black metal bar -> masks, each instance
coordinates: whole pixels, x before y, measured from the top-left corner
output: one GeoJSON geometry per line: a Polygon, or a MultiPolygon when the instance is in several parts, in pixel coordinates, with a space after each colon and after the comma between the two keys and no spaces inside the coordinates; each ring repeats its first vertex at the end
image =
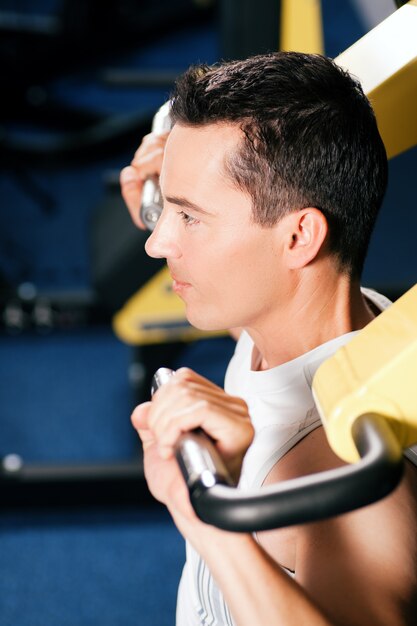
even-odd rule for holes
{"type": "Polygon", "coordinates": [[[364,415],[357,419],[354,426],[353,437],[361,458],[358,463],[304,477],[294,479],[256,490],[246,491],[219,484],[206,488],[201,484],[195,484],[190,494],[192,504],[198,516],[207,523],[235,532],[254,532],[320,520],[356,509],[374,502],[388,495],[399,483],[403,470],[402,450],[385,419],[377,415],[364,415]]]}
{"type": "MultiPolygon", "coordinates": [[[[234,486],[225,466],[210,438],[200,429],[184,434],[177,443],[175,454],[189,491],[191,503],[197,515],[202,521],[226,530],[237,532],[251,532],[267,530],[320,520],[347,512],[370,504],[386,496],[399,484],[403,471],[402,449],[385,419],[375,413],[359,416],[354,423],[352,434],[360,459],[358,463],[298,478],[255,490],[242,490],[234,486]]],[[[155,373],[152,383],[152,393],[167,381],[175,373],[168,368],[161,368],[155,373]]]]}
{"type": "Polygon", "coordinates": [[[18,159],[20,165],[23,160],[37,159],[36,163],[47,163],[55,166],[64,162],[69,159],[74,158],[88,160],[94,155],[103,158],[111,151],[113,155],[117,146],[126,146],[131,140],[132,136],[142,136],[150,130],[152,113],[145,112],[113,115],[102,119],[89,127],[69,133],[62,132],[46,137],[33,137],[5,131],[0,138],[0,161],[9,166],[18,159]]]}
{"type": "Polygon", "coordinates": [[[155,88],[172,89],[176,79],[181,71],[165,70],[146,70],[109,68],[101,73],[101,79],[103,83],[112,87],[135,88],[155,88]]]}
{"type": "Polygon", "coordinates": [[[54,464],[26,464],[16,455],[7,455],[0,464],[0,494],[2,508],[54,507],[58,506],[67,508],[125,505],[152,504],[156,502],[149,492],[144,475],[142,456],[129,462],[54,464]]]}

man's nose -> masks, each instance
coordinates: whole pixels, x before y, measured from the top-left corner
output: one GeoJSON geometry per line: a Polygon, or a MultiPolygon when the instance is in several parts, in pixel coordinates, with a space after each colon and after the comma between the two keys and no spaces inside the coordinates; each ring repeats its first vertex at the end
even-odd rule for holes
{"type": "Polygon", "coordinates": [[[153,258],[178,258],[180,255],[179,245],[177,241],[177,230],[171,218],[173,216],[168,216],[162,212],[154,230],[148,238],[145,245],[145,250],[148,255],[153,258]]]}

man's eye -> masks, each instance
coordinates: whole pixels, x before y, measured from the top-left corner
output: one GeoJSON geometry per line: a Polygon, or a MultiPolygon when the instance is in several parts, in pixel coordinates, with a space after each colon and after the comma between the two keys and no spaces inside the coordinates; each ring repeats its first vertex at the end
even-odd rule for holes
{"type": "Polygon", "coordinates": [[[199,220],[187,214],[183,211],[179,211],[178,214],[186,225],[191,225],[196,224],[200,221],[199,220]]]}

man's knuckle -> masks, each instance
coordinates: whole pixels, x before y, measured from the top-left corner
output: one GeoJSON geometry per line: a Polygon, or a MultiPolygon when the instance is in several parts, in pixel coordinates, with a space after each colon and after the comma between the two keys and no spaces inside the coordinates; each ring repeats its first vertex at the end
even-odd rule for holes
{"type": "Polygon", "coordinates": [[[212,409],[212,405],[211,401],[207,398],[204,398],[199,401],[199,405],[201,408],[203,410],[207,412],[211,410],[212,409]]]}

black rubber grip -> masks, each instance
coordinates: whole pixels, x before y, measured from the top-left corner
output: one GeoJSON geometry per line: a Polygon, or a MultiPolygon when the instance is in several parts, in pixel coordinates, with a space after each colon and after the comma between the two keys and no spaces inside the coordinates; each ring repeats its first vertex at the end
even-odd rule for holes
{"type": "Polygon", "coordinates": [[[189,489],[191,502],[196,513],[204,522],[235,532],[255,532],[320,520],[347,512],[372,503],[388,495],[398,484],[402,476],[404,464],[401,448],[387,422],[382,416],[370,414],[359,417],[354,423],[353,436],[360,458],[358,463],[276,484],[255,490],[242,490],[234,486],[229,478],[224,476],[217,451],[207,436],[200,431],[184,435],[177,447],[176,456],[189,489]],[[213,459],[213,448],[216,459],[213,459]]]}

